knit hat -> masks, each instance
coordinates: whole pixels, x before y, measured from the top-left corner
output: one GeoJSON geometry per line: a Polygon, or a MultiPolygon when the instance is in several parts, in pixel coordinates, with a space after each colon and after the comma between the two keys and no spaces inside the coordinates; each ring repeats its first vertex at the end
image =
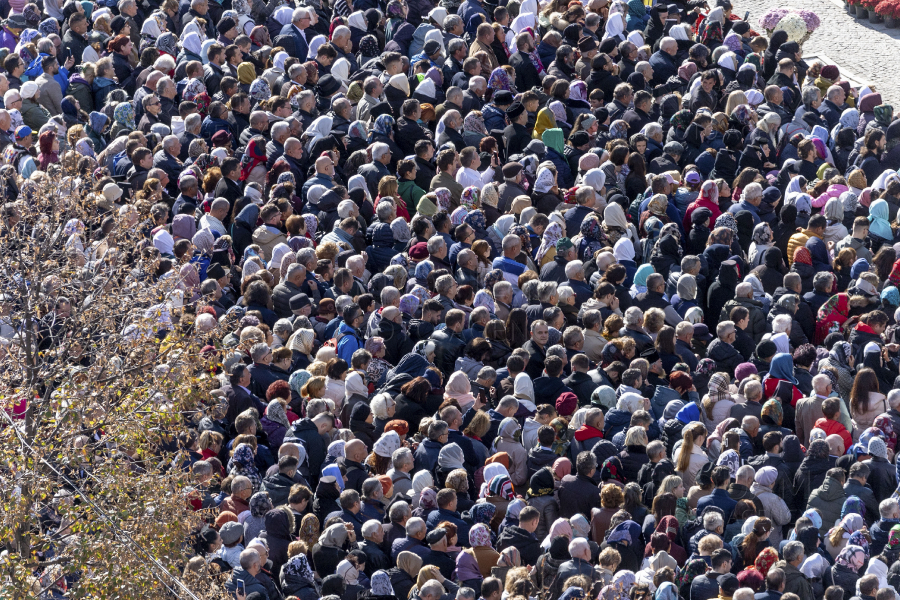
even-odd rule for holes
{"type": "Polygon", "coordinates": [[[757,345],[756,350],[757,357],[761,359],[765,359],[773,357],[777,352],[777,348],[774,342],[770,340],[764,340],[757,345]]]}
{"type": "Polygon", "coordinates": [[[518,118],[521,114],[525,112],[525,109],[523,104],[517,101],[511,104],[506,110],[506,114],[510,119],[514,119],[518,118]]]}
{"type": "Polygon", "coordinates": [[[379,481],[382,487],[383,495],[387,496],[388,493],[392,487],[393,483],[390,477],[386,475],[381,475],[376,477],[379,481]]]}
{"type": "Polygon", "coordinates": [[[555,406],[558,413],[562,416],[571,416],[575,411],[578,404],[578,398],[573,392],[565,392],[556,399],[555,406]]]}
{"type": "Polygon", "coordinates": [[[424,44],[424,52],[427,57],[430,57],[441,52],[441,46],[439,42],[435,40],[430,40],[424,44]]]}
{"type": "Polygon", "coordinates": [[[223,35],[232,29],[236,27],[237,24],[234,18],[230,17],[223,17],[219,22],[217,26],[217,31],[223,35]]]}
{"type": "Polygon", "coordinates": [[[573,147],[578,147],[583,146],[590,143],[590,138],[589,134],[585,131],[578,131],[570,136],[569,141],[571,142],[573,147]]]}
{"type": "Polygon", "coordinates": [[[769,466],[765,466],[755,473],[755,481],[761,485],[768,487],[771,487],[776,481],[778,476],[778,472],[776,468],[769,466]]]}
{"type": "Polygon", "coordinates": [[[237,522],[232,521],[222,525],[219,533],[223,543],[227,546],[237,543],[240,539],[244,532],[243,525],[237,522]]]}
{"type": "Polygon", "coordinates": [[[23,99],[29,99],[34,97],[37,93],[39,89],[37,84],[32,81],[28,81],[21,85],[20,94],[23,99]]]}
{"type": "Polygon", "coordinates": [[[738,365],[735,370],[735,379],[739,382],[752,375],[758,374],[758,370],[752,363],[746,362],[738,365]]]}
{"type": "Polygon", "coordinates": [[[821,71],[821,75],[824,79],[828,79],[833,81],[838,79],[840,76],[840,72],[838,66],[834,65],[825,65],[821,71]]]}
{"type": "Polygon", "coordinates": [[[109,183],[104,186],[102,192],[104,196],[108,201],[113,202],[117,200],[122,196],[123,192],[121,188],[117,184],[113,183],[109,183]]]}
{"type": "Polygon", "coordinates": [[[291,297],[289,301],[289,306],[291,310],[300,310],[306,306],[311,305],[311,302],[307,294],[300,293],[291,297]]]}
{"type": "Polygon", "coordinates": [[[591,37],[583,36],[578,41],[578,48],[580,52],[584,53],[589,52],[596,49],[598,46],[597,42],[591,37]]]}
{"type": "Polygon", "coordinates": [[[881,458],[887,459],[887,448],[883,439],[879,437],[874,437],[869,440],[867,450],[870,455],[881,458]]]}

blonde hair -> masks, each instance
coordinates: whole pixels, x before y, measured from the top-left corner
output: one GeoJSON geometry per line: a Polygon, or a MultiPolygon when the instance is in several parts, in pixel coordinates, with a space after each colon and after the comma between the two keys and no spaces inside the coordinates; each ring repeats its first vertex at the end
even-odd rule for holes
{"type": "Polygon", "coordinates": [[[326,385],[326,381],[325,377],[319,376],[314,376],[306,382],[301,389],[301,396],[308,398],[321,398],[326,385]]]}
{"type": "Polygon", "coordinates": [[[633,426],[628,429],[625,438],[625,445],[640,446],[645,446],[649,443],[647,434],[643,427],[639,426],[633,426]]]}
{"type": "Polygon", "coordinates": [[[687,425],[682,432],[683,436],[683,442],[679,452],[679,456],[676,465],[676,470],[683,473],[687,471],[690,464],[690,457],[697,440],[704,439],[707,435],[707,431],[705,427],[702,423],[696,422],[687,425]]]}
{"type": "Polygon", "coordinates": [[[657,496],[667,493],[674,493],[674,490],[683,485],[683,481],[681,477],[677,475],[669,475],[664,478],[657,493],[657,496]]]}
{"type": "Polygon", "coordinates": [[[392,176],[383,176],[378,184],[378,195],[382,197],[391,196],[396,196],[398,193],[398,181],[396,177],[392,176]]]}

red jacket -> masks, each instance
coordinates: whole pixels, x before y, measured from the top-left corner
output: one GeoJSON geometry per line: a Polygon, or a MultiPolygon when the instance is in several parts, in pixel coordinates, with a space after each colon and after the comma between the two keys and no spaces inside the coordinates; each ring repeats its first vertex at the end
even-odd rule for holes
{"type": "Polygon", "coordinates": [[[829,420],[823,417],[815,422],[814,428],[822,429],[828,435],[836,434],[841,436],[844,443],[844,448],[845,452],[852,446],[853,442],[851,435],[839,421],[835,420],[829,420]]]}

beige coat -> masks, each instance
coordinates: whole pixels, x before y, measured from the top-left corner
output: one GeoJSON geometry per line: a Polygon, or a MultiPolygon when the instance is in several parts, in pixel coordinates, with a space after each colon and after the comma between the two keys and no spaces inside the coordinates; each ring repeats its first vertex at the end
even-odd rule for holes
{"type": "Polygon", "coordinates": [[[858,441],[860,434],[868,428],[872,426],[876,417],[889,410],[885,395],[878,392],[869,392],[869,408],[865,413],[857,414],[851,410],[851,414],[854,426],[853,437],[854,442],[858,441]]]}
{"type": "Polygon", "coordinates": [[[512,483],[516,490],[524,490],[528,482],[527,471],[527,452],[522,444],[506,437],[500,437],[495,442],[495,452],[507,452],[510,462],[508,472],[512,483]]]}
{"type": "MultiPolygon", "coordinates": [[[[677,471],[675,473],[682,478],[685,489],[689,489],[695,485],[697,475],[702,467],[709,461],[707,456],[703,450],[695,444],[692,449],[688,468],[685,472],[677,471]]],[[[676,465],[679,461],[681,447],[676,454],[675,459],[676,465]]]]}

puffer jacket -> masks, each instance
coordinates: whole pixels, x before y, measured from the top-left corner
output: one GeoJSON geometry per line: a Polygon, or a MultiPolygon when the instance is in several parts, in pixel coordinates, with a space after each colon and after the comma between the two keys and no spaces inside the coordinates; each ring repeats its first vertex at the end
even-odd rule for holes
{"type": "Polygon", "coordinates": [[[373,226],[372,240],[372,244],[366,248],[366,253],[368,257],[367,268],[371,273],[376,273],[383,272],[390,264],[391,259],[399,253],[394,248],[394,239],[392,231],[389,224],[385,223],[379,223],[373,226]]]}
{"type": "MultiPolygon", "coordinates": [[[[809,499],[807,503],[807,508],[814,508],[818,510],[822,517],[822,527],[820,527],[820,533],[825,534],[841,516],[841,509],[845,498],[844,489],[840,482],[830,477],[826,476],[822,484],[809,495],[809,499]]],[[[800,477],[799,471],[796,477],[800,477]]]]}

